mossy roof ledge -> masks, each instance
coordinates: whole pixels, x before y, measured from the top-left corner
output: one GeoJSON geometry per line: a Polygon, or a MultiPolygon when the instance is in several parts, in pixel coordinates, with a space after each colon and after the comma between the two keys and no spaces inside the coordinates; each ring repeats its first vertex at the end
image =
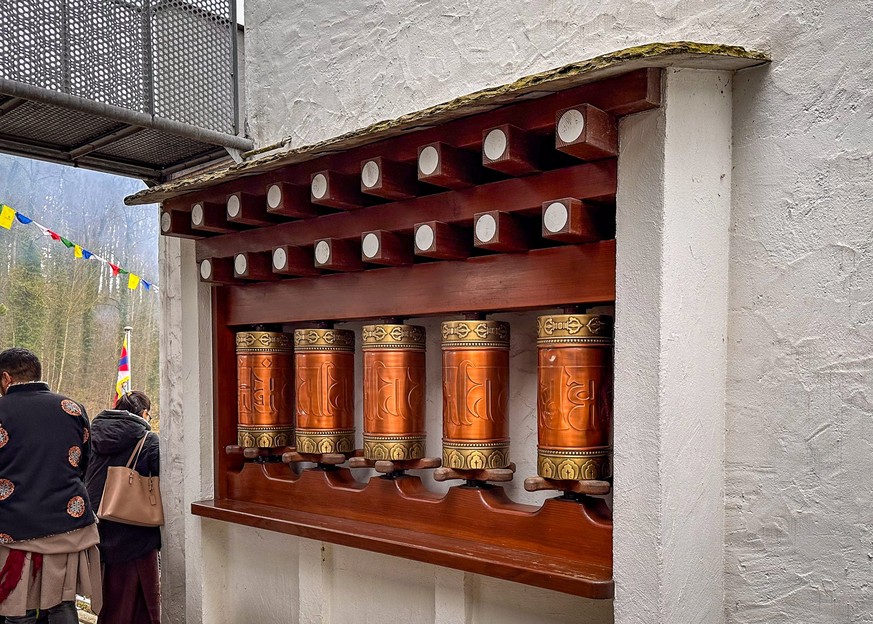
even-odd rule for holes
{"type": "Polygon", "coordinates": [[[423,126],[443,123],[505,105],[530,92],[553,92],[647,67],[681,67],[732,71],[767,63],[770,59],[766,53],[729,45],[681,41],[668,43],[651,43],[621,50],[524,77],[505,85],[487,88],[465,96],[390,120],[380,121],[361,129],[309,145],[291,148],[281,143],[268,146],[246,153],[243,162],[206,172],[197,172],[139,192],[124,199],[127,206],[160,202],[173,197],[205,189],[240,177],[262,173],[284,166],[313,159],[331,152],[348,149],[402,134],[423,126]]]}

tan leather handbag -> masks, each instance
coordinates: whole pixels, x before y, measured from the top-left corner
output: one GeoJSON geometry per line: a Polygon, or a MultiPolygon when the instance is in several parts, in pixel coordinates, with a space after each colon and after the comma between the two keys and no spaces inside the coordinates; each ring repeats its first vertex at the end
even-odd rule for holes
{"type": "Polygon", "coordinates": [[[107,474],[101,503],[97,514],[98,518],[138,526],[161,526],[165,523],[158,476],[143,477],[134,469],[148,434],[147,432],[135,446],[126,466],[112,466],[107,469],[107,474]]]}

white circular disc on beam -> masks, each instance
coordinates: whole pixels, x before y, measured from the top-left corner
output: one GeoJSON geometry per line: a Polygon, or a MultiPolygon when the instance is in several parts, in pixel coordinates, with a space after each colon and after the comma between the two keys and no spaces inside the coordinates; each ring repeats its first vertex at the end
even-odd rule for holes
{"type": "Polygon", "coordinates": [[[562,202],[552,202],[546,209],[543,214],[543,224],[548,232],[555,233],[562,231],[567,226],[569,215],[567,207],[562,202]]]}
{"type": "Polygon", "coordinates": [[[372,232],[365,235],[362,242],[362,250],[366,258],[373,258],[379,253],[380,243],[378,236],[372,232]]]}
{"type": "Polygon", "coordinates": [[[226,207],[228,216],[232,218],[239,216],[241,209],[241,204],[239,196],[235,195],[232,195],[228,198],[226,207]]]}
{"type": "Polygon", "coordinates": [[[426,146],[419,155],[418,166],[422,174],[427,175],[431,175],[436,171],[439,164],[439,154],[434,146],[426,146]]]}
{"type": "Polygon", "coordinates": [[[208,259],[204,259],[200,265],[200,274],[202,279],[207,280],[211,278],[212,274],[212,262],[208,259]]]}
{"type": "Polygon", "coordinates": [[[557,133],[560,139],[565,143],[571,143],[579,139],[583,132],[585,125],[584,115],[577,109],[569,109],[562,114],[557,125],[557,133]]]}
{"type": "Polygon", "coordinates": [[[326,264],[330,259],[330,246],[328,242],[324,241],[319,241],[315,248],[315,259],[318,264],[326,264]]]}
{"type": "Polygon", "coordinates": [[[203,205],[200,203],[196,203],[192,208],[191,217],[193,225],[202,225],[203,221],[204,213],[203,205]]]}
{"type": "Polygon", "coordinates": [[[423,224],[415,231],[415,244],[417,249],[421,251],[427,251],[431,249],[434,243],[435,235],[433,228],[428,224],[423,224]]]}
{"type": "Polygon", "coordinates": [[[247,257],[243,254],[236,254],[234,261],[234,269],[237,275],[241,275],[245,274],[247,270],[247,257]]]}
{"type": "Polygon", "coordinates": [[[277,208],[280,204],[282,199],[282,191],[280,186],[276,184],[269,186],[267,197],[267,201],[268,207],[273,209],[277,208]]]}
{"type": "Polygon", "coordinates": [[[171,225],[171,216],[169,212],[162,212],[160,220],[161,232],[169,232],[171,225]]]}
{"type": "Polygon", "coordinates": [[[492,161],[497,160],[503,156],[507,147],[507,137],[503,129],[495,128],[488,133],[485,138],[483,144],[483,150],[487,158],[492,161]]]}
{"type": "Polygon", "coordinates": [[[320,173],[312,178],[311,187],[311,191],[314,198],[321,199],[326,195],[328,184],[326,176],[320,173]]]}
{"type": "Polygon", "coordinates": [[[275,249],[272,256],[273,266],[276,269],[281,270],[285,268],[287,263],[287,254],[285,249],[280,247],[275,249]]]}
{"type": "Polygon", "coordinates": [[[373,160],[366,162],[362,169],[361,180],[365,187],[372,188],[376,185],[379,179],[380,173],[378,164],[373,160]]]}
{"type": "Polygon", "coordinates": [[[481,242],[486,243],[492,240],[496,236],[497,230],[497,224],[495,218],[489,214],[484,214],[476,221],[475,228],[475,232],[477,239],[481,242]]]}

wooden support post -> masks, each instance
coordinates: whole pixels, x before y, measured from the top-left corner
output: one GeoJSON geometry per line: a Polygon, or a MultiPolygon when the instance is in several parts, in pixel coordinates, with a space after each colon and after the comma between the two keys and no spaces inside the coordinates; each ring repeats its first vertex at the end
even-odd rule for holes
{"type": "Polygon", "coordinates": [[[412,242],[409,236],[383,230],[362,233],[361,246],[362,261],[389,266],[399,266],[412,264],[414,260],[414,251],[412,242]]]}
{"type": "Polygon", "coordinates": [[[474,247],[502,252],[516,252],[527,251],[530,247],[530,237],[515,215],[501,211],[491,211],[475,214],[474,219],[474,247]]]}
{"type": "Polygon", "coordinates": [[[206,232],[193,230],[191,226],[191,219],[189,213],[175,210],[162,210],[160,217],[160,229],[162,235],[180,238],[200,239],[210,235],[206,232]]]}
{"type": "Polygon", "coordinates": [[[324,170],[311,175],[310,191],[311,203],[344,210],[354,210],[362,207],[365,202],[360,192],[358,180],[351,176],[333,171],[324,170]]]}
{"type": "Polygon", "coordinates": [[[481,165],[476,155],[471,152],[440,142],[436,142],[419,147],[418,152],[418,180],[449,189],[460,189],[472,186],[477,182],[479,169],[481,165]]]}
{"type": "Polygon", "coordinates": [[[516,470],[515,464],[511,463],[509,467],[498,469],[487,469],[473,470],[455,469],[446,467],[442,467],[435,469],[433,474],[434,480],[439,482],[451,480],[506,482],[512,481],[516,470]]]}
{"type": "Polygon", "coordinates": [[[254,226],[266,226],[274,224],[281,221],[276,216],[267,213],[265,204],[264,197],[248,193],[238,192],[228,196],[226,202],[226,212],[228,222],[254,226]]]}
{"type": "Polygon", "coordinates": [[[410,199],[419,195],[419,187],[416,175],[416,169],[414,165],[399,162],[380,157],[376,157],[361,162],[361,192],[392,200],[410,199]]]}
{"type": "Polygon", "coordinates": [[[526,491],[555,491],[570,492],[578,494],[595,495],[603,495],[608,494],[611,489],[611,485],[608,481],[596,480],[575,481],[571,480],[558,480],[548,479],[541,477],[530,477],[524,480],[524,487],[526,491]]]}
{"type": "Polygon", "coordinates": [[[613,116],[589,104],[585,104],[557,111],[556,118],[556,148],[583,160],[591,160],[616,156],[618,152],[618,139],[617,122],[613,116]]]}
{"type": "Polygon", "coordinates": [[[542,234],[544,238],[570,243],[592,242],[609,238],[614,232],[614,228],[608,228],[598,217],[598,212],[603,212],[603,209],[573,198],[563,198],[542,203],[542,234]]]}
{"type": "Polygon", "coordinates": [[[300,246],[283,245],[274,248],[272,252],[272,271],[278,275],[301,277],[320,275],[321,271],[314,267],[313,254],[312,248],[300,246]]]}
{"type": "Polygon", "coordinates": [[[280,277],[272,271],[272,258],[270,252],[243,252],[235,255],[234,260],[234,276],[243,280],[266,281],[276,280],[280,277]]]}
{"type": "Polygon", "coordinates": [[[482,162],[483,166],[511,175],[520,176],[538,172],[542,170],[543,150],[543,142],[541,138],[511,124],[505,124],[483,131],[483,143],[482,162]]]}
{"type": "Polygon", "coordinates": [[[416,255],[446,260],[459,260],[469,258],[472,248],[469,229],[439,221],[422,222],[414,225],[414,250],[416,255]]]}
{"type": "Polygon", "coordinates": [[[365,268],[362,260],[360,247],[357,241],[342,239],[329,238],[316,241],[314,248],[315,268],[344,272],[359,271],[365,268]]]}
{"type": "Polygon", "coordinates": [[[225,205],[215,202],[210,202],[202,201],[193,204],[191,208],[191,227],[195,230],[199,230],[221,234],[232,233],[241,229],[240,225],[227,222],[225,205]]]}
{"type": "Polygon", "coordinates": [[[234,275],[233,261],[229,258],[208,258],[202,260],[199,267],[201,281],[213,284],[237,284],[242,282],[234,275]]]}
{"type": "Polygon", "coordinates": [[[306,218],[319,216],[322,212],[311,203],[309,187],[280,182],[268,185],[266,193],[267,213],[295,218],[306,218]]]}

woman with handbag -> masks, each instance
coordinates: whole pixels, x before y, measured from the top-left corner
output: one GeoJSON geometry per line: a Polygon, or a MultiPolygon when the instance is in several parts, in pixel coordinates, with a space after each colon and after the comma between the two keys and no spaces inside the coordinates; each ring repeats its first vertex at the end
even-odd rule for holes
{"type": "MultiPolygon", "coordinates": [[[[160,592],[158,562],[158,552],[161,546],[160,526],[140,526],[104,519],[97,521],[101,542],[99,546],[104,565],[103,580],[104,603],[98,619],[98,624],[160,624],[160,592]]],[[[159,437],[152,432],[147,418],[152,403],[143,392],[133,391],[121,396],[112,410],[104,410],[91,422],[92,460],[88,467],[86,481],[89,496],[94,508],[101,508],[97,515],[103,518],[107,501],[102,501],[110,467],[127,466],[139,475],[157,477],[159,473],[159,437]]],[[[160,506],[159,492],[156,503],[160,506]]]]}

